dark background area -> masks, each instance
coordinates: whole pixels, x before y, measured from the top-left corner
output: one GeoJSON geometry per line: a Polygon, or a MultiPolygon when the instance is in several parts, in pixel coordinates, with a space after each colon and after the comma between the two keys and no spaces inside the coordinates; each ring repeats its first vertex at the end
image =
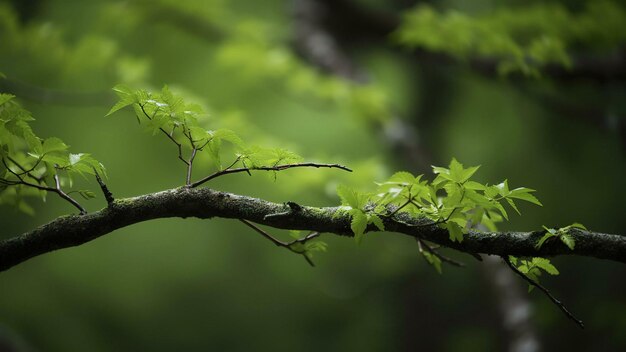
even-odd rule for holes
{"type": "MultiPolygon", "coordinates": [[[[494,184],[507,177],[510,185],[534,188],[544,207],[521,206],[522,216],[513,215],[501,229],[533,230],[579,222],[598,232],[624,234],[625,112],[626,91],[622,74],[576,76],[577,72],[557,69],[537,79],[517,74],[505,78],[471,60],[458,60],[439,53],[403,48],[389,39],[401,13],[415,4],[408,1],[219,1],[0,1],[0,69],[8,78],[0,80],[1,91],[14,93],[36,119],[31,126],[40,137],[60,136],[74,151],[90,153],[107,166],[110,190],[118,197],[129,197],[182,185],[185,171],[176,158],[176,151],[163,138],[142,132],[130,110],[104,118],[115,100],[110,88],[119,83],[156,90],[165,85],[206,107],[206,128],[226,127],[236,131],[251,143],[291,149],[309,159],[343,163],[356,170],[352,175],[332,170],[294,170],[279,174],[277,180],[262,174],[233,176],[217,180],[208,187],[277,201],[320,206],[338,205],[335,189],[340,182],[367,189],[399,169],[429,173],[429,165],[446,165],[453,156],[467,165],[482,165],[476,179],[494,184]],[[317,32],[327,35],[336,50],[316,52],[306,45],[317,32]]],[[[235,220],[167,219],[133,225],[76,248],[66,249],[37,257],[0,274],[0,349],[23,351],[320,350],[397,350],[478,351],[507,349],[512,338],[497,303],[504,293],[494,285],[494,274],[468,255],[446,252],[469,265],[464,270],[446,266],[441,276],[420,257],[414,240],[392,233],[373,233],[359,246],[348,239],[325,234],[330,250],[316,257],[317,268],[311,268],[300,258],[271,244],[235,220]]],[[[583,332],[536,290],[529,294],[532,328],[542,350],[618,351],[626,349],[626,269],[623,264],[588,258],[563,256],[552,260],[562,275],[543,278],[545,285],[587,324],[583,332]]],[[[0,237],[9,238],[74,210],[61,200],[49,196],[46,204],[33,199],[34,217],[0,204],[0,237]]],[[[438,1],[438,9],[487,14],[502,6],[524,6],[522,1],[483,1],[438,1]]],[[[100,197],[85,204],[90,212],[106,205],[100,197]]],[[[210,166],[199,164],[195,175],[209,174],[210,166]]],[[[568,3],[573,12],[583,7],[581,1],[568,3]]],[[[517,281],[510,290],[525,291],[525,285],[517,281]]],[[[96,191],[95,182],[79,180],[96,191]]]]}

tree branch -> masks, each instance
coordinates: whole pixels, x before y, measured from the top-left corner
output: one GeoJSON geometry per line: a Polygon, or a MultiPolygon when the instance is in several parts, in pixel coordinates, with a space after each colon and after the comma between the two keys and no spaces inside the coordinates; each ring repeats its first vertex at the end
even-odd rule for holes
{"type": "Polygon", "coordinates": [[[107,202],[107,204],[111,204],[114,200],[113,194],[110,191],[107,186],[102,179],[96,169],[94,169],[93,168],[95,177],[107,202]]]}
{"type": "Polygon", "coordinates": [[[70,203],[78,209],[79,209],[81,215],[82,215],[86,214],[86,210],[75,200],[62,190],[58,174],[54,173],[56,174],[53,176],[55,183],[55,188],[54,192],[56,192],[60,197],[64,199],[70,203]]]}
{"type": "Polygon", "coordinates": [[[19,168],[25,172],[23,173],[17,173],[11,169],[11,168],[6,162],[4,158],[0,159],[2,163],[9,172],[19,180],[14,182],[0,177],[0,183],[8,186],[13,185],[22,185],[34,188],[43,191],[52,192],[58,194],[62,198],[70,203],[78,209],[79,209],[81,215],[86,214],[86,210],[75,200],[62,190],[58,174],[54,174],[53,178],[55,182],[55,187],[50,187],[44,184],[45,185],[36,184],[26,181],[21,177],[24,173],[29,177],[37,179],[24,169],[25,168],[9,157],[14,164],[19,168]]]}
{"type": "MultiPolygon", "coordinates": [[[[31,258],[58,249],[77,246],[121,228],[137,223],[159,218],[179,217],[183,218],[192,217],[207,219],[215,217],[241,219],[281,229],[305,230],[353,237],[349,214],[337,213],[338,207],[316,207],[300,206],[299,211],[292,211],[280,217],[266,215],[286,212],[291,208],[287,205],[274,203],[259,199],[202,188],[182,187],[132,198],[118,199],[102,210],[84,215],[71,215],[58,218],[29,232],[0,242],[0,272],[31,258]]],[[[508,255],[542,257],[560,255],[576,255],[593,257],[626,263],[626,236],[606,234],[572,229],[571,234],[576,242],[575,250],[571,250],[560,242],[547,243],[538,250],[534,246],[542,235],[542,231],[485,233],[470,231],[461,243],[450,241],[447,231],[437,226],[408,226],[424,223],[428,220],[412,218],[408,213],[398,213],[395,219],[383,219],[387,232],[396,232],[469,253],[480,253],[504,256],[508,255]]],[[[367,231],[377,231],[371,224],[367,231]]]]}
{"type": "Polygon", "coordinates": [[[420,252],[422,252],[425,250],[431,254],[438,258],[443,262],[447,263],[454,266],[461,267],[466,267],[465,263],[460,262],[448,257],[441,254],[434,248],[429,245],[429,244],[422,240],[418,237],[416,237],[416,240],[418,244],[420,252]]]}
{"type": "Polygon", "coordinates": [[[240,221],[269,240],[277,246],[285,248],[292,252],[303,256],[304,258],[310,266],[314,267],[315,265],[311,259],[307,256],[306,251],[298,251],[291,246],[296,243],[305,243],[309,240],[319,236],[319,233],[315,232],[303,238],[299,239],[289,242],[284,242],[276,238],[265,231],[248,220],[240,219],[240,221]]]}
{"type": "Polygon", "coordinates": [[[531,285],[539,289],[556,305],[560,308],[567,317],[575,322],[582,328],[584,328],[584,325],[582,321],[578,319],[566,308],[564,304],[550,293],[550,291],[540,284],[527,276],[519,270],[512,264],[508,258],[502,257],[505,262],[509,267],[515,273],[522,278],[531,285]]]}
{"type": "Polygon", "coordinates": [[[321,168],[335,168],[350,172],[352,172],[351,168],[338,164],[328,164],[308,162],[302,163],[285,164],[273,166],[244,167],[240,168],[231,168],[239,159],[238,157],[235,162],[228,167],[220,171],[218,171],[195,182],[188,184],[191,188],[197,187],[215,178],[228,174],[245,172],[250,174],[250,171],[256,170],[265,171],[281,171],[292,168],[308,167],[321,168]]]}

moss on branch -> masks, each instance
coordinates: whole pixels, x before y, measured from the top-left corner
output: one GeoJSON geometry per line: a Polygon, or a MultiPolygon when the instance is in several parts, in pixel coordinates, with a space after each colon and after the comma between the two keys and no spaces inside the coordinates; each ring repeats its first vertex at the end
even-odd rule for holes
{"type": "MultiPolygon", "coordinates": [[[[306,230],[352,237],[349,214],[337,213],[338,207],[314,207],[279,204],[259,199],[203,188],[182,187],[136,197],[116,200],[102,210],[84,215],[62,216],[29,232],[0,242],[0,271],[4,271],[30,258],[59,249],[77,246],[129,225],[158,218],[178,217],[183,218],[192,217],[208,219],[213,217],[243,219],[281,229],[306,230]]],[[[612,260],[626,263],[626,236],[606,234],[579,230],[571,230],[577,246],[572,251],[559,241],[547,243],[538,250],[534,247],[543,232],[506,232],[492,233],[470,232],[461,243],[450,241],[447,231],[435,225],[430,226],[424,219],[411,218],[407,213],[399,213],[393,218],[384,219],[386,230],[416,237],[468,253],[480,253],[497,255],[534,256],[576,255],[612,260]]],[[[374,227],[370,226],[367,231],[375,231],[374,227]]]]}

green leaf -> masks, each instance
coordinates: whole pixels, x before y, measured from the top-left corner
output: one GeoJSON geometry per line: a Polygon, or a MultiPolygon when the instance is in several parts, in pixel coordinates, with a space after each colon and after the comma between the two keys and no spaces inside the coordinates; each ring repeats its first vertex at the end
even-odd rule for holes
{"type": "Polygon", "coordinates": [[[362,209],[366,204],[367,199],[367,195],[366,195],[344,185],[339,185],[337,188],[337,193],[341,200],[342,205],[347,205],[355,209],[362,209]]]}
{"type": "Polygon", "coordinates": [[[461,181],[463,183],[469,180],[480,167],[481,166],[476,166],[474,167],[470,167],[464,170],[463,171],[461,181]]]}
{"type": "Polygon", "coordinates": [[[508,184],[508,180],[504,180],[503,182],[495,186],[495,188],[498,190],[498,194],[502,196],[502,197],[506,197],[510,195],[511,191],[509,189],[508,184]]]}
{"type": "Polygon", "coordinates": [[[586,230],[588,229],[582,224],[580,223],[574,223],[568,226],[568,227],[572,228],[576,228],[586,230]]]}
{"type": "Polygon", "coordinates": [[[486,186],[482,184],[475,181],[467,181],[464,186],[465,186],[465,188],[473,190],[480,190],[484,191],[486,188],[486,186]]]}
{"type": "Polygon", "coordinates": [[[366,214],[362,211],[358,209],[353,209],[349,212],[352,216],[351,224],[351,228],[355,236],[356,243],[360,243],[361,241],[367,226],[367,218],[366,214]]]}
{"type": "Polygon", "coordinates": [[[546,240],[555,236],[556,235],[549,230],[551,229],[547,229],[544,225],[544,227],[547,231],[537,243],[535,246],[538,249],[540,249],[543,244],[544,244],[546,240]]]}
{"type": "Polygon", "coordinates": [[[95,175],[96,172],[106,177],[106,171],[103,165],[95,159],[88,154],[84,153],[77,154],[69,154],[69,171],[78,173],[84,177],[84,174],[95,175]]]}
{"type": "Polygon", "coordinates": [[[571,249],[569,250],[574,250],[575,246],[575,242],[574,238],[570,235],[566,233],[563,233],[563,234],[559,236],[561,241],[568,247],[571,249]]]}
{"type": "Polygon", "coordinates": [[[276,148],[269,151],[272,156],[268,160],[268,165],[275,166],[279,165],[296,163],[302,161],[303,159],[302,157],[288,150],[281,148],[276,148]]]}
{"type": "Polygon", "coordinates": [[[559,271],[552,265],[548,259],[536,257],[532,259],[532,264],[535,266],[540,268],[546,272],[551,275],[558,275],[559,271]]]}
{"type": "Polygon", "coordinates": [[[205,129],[198,126],[188,126],[190,127],[186,127],[193,141],[196,146],[201,146],[204,142],[213,137],[211,133],[205,129]]]}
{"type": "Polygon", "coordinates": [[[391,176],[387,182],[392,183],[396,183],[400,184],[409,185],[415,183],[416,179],[417,178],[410,173],[405,171],[401,171],[395,173],[391,176]]]}
{"type": "Polygon", "coordinates": [[[517,188],[511,191],[510,192],[507,196],[511,198],[514,198],[524,200],[537,205],[542,206],[542,204],[536,197],[529,193],[534,192],[535,192],[535,190],[523,187],[519,188],[517,188]]]}
{"type": "Polygon", "coordinates": [[[136,98],[136,94],[128,87],[124,85],[116,85],[113,89],[120,99],[109,111],[105,116],[108,116],[121,109],[125,107],[133,104],[138,102],[136,98]]]}
{"type": "Polygon", "coordinates": [[[292,238],[297,239],[301,238],[301,231],[295,230],[291,230],[290,229],[289,234],[292,238]]]}
{"type": "Polygon", "coordinates": [[[385,229],[384,224],[381,218],[378,216],[374,214],[367,214],[368,220],[368,224],[371,223],[373,223],[380,231],[384,231],[385,229]]]}
{"type": "Polygon", "coordinates": [[[493,232],[497,231],[497,226],[495,225],[495,221],[492,219],[486,214],[484,214],[482,218],[480,223],[485,226],[486,226],[488,230],[493,232]]]}
{"type": "Polygon", "coordinates": [[[322,241],[314,241],[310,242],[306,242],[305,245],[305,249],[307,252],[307,254],[313,254],[310,252],[326,252],[328,246],[326,242],[322,241]]]}
{"type": "MultiPolygon", "coordinates": [[[[454,182],[459,183],[464,183],[478,170],[480,166],[471,167],[467,168],[464,168],[463,165],[454,158],[453,158],[449,166],[448,175],[449,173],[449,179],[454,182]]],[[[442,174],[443,175],[447,174],[444,171],[442,174]]]]}
{"type": "Polygon", "coordinates": [[[463,231],[460,225],[455,222],[447,222],[445,225],[448,230],[451,242],[459,241],[457,242],[462,242],[463,238],[463,231]]]}
{"type": "Polygon", "coordinates": [[[480,207],[477,208],[476,207],[471,215],[470,220],[470,221],[472,225],[476,225],[480,224],[482,220],[485,213],[484,209],[480,207]]]}
{"type": "Polygon", "coordinates": [[[72,165],[72,166],[78,163],[84,155],[85,154],[80,153],[78,154],[70,154],[69,157],[70,165],[72,165]]]}
{"type": "Polygon", "coordinates": [[[484,191],[484,195],[489,198],[495,198],[499,193],[499,188],[496,186],[487,186],[484,191]]]}
{"type": "Polygon", "coordinates": [[[65,167],[69,165],[69,154],[59,155],[50,154],[46,154],[42,157],[42,161],[48,163],[52,165],[56,164],[60,166],[61,167],[65,167]]]}
{"type": "Polygon", "coordinates": [[[434,255],[426,250],[423,250],[421,253],[428,263],[434,267],[436,271],[440,274],[442,273],[442,262],[440,258],[434,255]]]}
{"type": "Polygon", "coordinates": [[[504,218],[504,219],[508,220],[508,215],[506,211],[502,205],[498,202],[496,201],[494,201],[493,205],[500,213],[504,218]]]}
{"type": "Polygon", "coordinates": [[[519,214],[517,215],[521,215],[520,211],[519,210],[513,200],[509,198],[506,198],[506,200],[511,207],[519,214]]]}
{"type": "Polygon", "coordinates": [[[0,94],[0,106],[11,100],[15,98],[15,96],[11,94],[1,93],[0,94]]]}
{"type": "Polygon", "coordinates": [[[61,139],[55,137],[51,137],[44,140],[42,148],[42,153],[45,154],[55,152],[67,151],[68,147],[61,139]]]}
{"type": "Polygon", "coordinates": [[[224,140],[240,147],[244,145],[243,141],[241,139],[237,134],[230,130],[226,129],[220,129],[213,131],[208,132],[211,133],[214,138],[218,138],[224,140]]]}

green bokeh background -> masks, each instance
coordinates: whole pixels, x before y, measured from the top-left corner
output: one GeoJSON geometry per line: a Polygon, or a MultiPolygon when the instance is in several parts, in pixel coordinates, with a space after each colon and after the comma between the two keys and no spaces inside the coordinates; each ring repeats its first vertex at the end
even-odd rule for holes
{"type": "MultiPolygon", "coordinates": [[[[326,235],[329,251],[316,257],[317,268],[310,268],[302,258],[275,247],[238,222],[228,220],[166,219],[133,225],[76,248],[65,249],[35,258],[0,274],[0,339],[12,341],[25,351],[317,350],[340,351],[416,350],[467,351],[502,350],[506,344],[489,280],[473,258],[452,254],[468,263],[467,269],[446,268],[440,276],[420,258],[414,241],[397,234],[372,234],[359,246],[347,239],[326,235]]],[[[334,170],[294,170],[279,174],[276,181],[264,174],[236,175],[210,183],[210,187],[280,202],[288,201],[321,206],[336,205],[335,186],[341,182],[365,187],[406,166],[383,141],[379,131],[339,104],[292,92],[273,80],[242,74],[216,60],[221,42],[201,39],[163,21],[144,22],[125,33],[126,24],[139,21],[135,4],[101,1],[48,1],[39,1],[24,20],[27,25],[61,31],[62,41],[70,47],[88,36],[106,37],[111,51],[89,50],[61,67],[39,50],[12,52],[0,42],[0,72],[24,84],[62,92],[106,92],[121,80],[158,89],[165,84],[202,102],[210,112],[206,127],[232,127],[250,142],[292,149],[308,159],[345,163],[356,170],[351,176],[334,170]],[[135,58],[128,72],[121,74],[115,60],[125,54],[135,58]]],[[[468,165],[483,165],[476,178],[493,184],[507,177],[511,185],[536,188],[544,207],[522,206],[523,217],[515,216],[502,229],[538,229],[543,225],[556,227],[578,221],[599,232],[625,233],[624,202],[626,194],[624,144],[617,131],[551,111],[505,79],[487,79],[461,66],[449,66],[438,73],[449,87],[437,98],[443,107],[413,122],[436,164],[445,166],[453,156],[468,165]]],[[[19,101],[35,115],[34,130],[41,137],[59,136],[77,152],[88,152],[107,166],[109,187],[117,197],[128,197],[179,186],[185,174],[173,148],[164,139],[142,131],[129,110],[104,118],[111,104],[60,104],[24,98],[19,101]]],[[[553,259],[562,274],[544,281],[587,324],[583,333],[539,292],[530,293],[537,332],[545,350],[617,350],[626,349],[626,269],[623,264],[586,258],[564,257],[553,259]]],[[[379,88],[386,92],[399,115],[408,118],[423,105],[428,86],[420,85],[422,70],[394,50],[363,45],[353,54],[379,88]]],[[[271,24],[281,40],[292,36],[288,2],[275,0],[252,1],[197,2],[204,8],[227,10],[232,26],[249,19],[271,24]]],[[[69,205],[51,196],[46,203],[32,202],[37,214],[31,217],[5,206],[0,207],[0,235],[5,239],[73,211],[69,205]]],[[[623,111],[624,85],[596,88],[592,83],[558,86],[535,81],[581,105],[611,96],[616,115],[623,111]]],[[[90,212],[106,205],[101,198],[84,203],[90,212]]],[[[194,173],[198,176],[211,171],[201,165],[194,173]]],[[[157,6],[147,1],[138,7],[157,6]]],[[[490,6],[487,0],[475,6],[490,6]]]]}

